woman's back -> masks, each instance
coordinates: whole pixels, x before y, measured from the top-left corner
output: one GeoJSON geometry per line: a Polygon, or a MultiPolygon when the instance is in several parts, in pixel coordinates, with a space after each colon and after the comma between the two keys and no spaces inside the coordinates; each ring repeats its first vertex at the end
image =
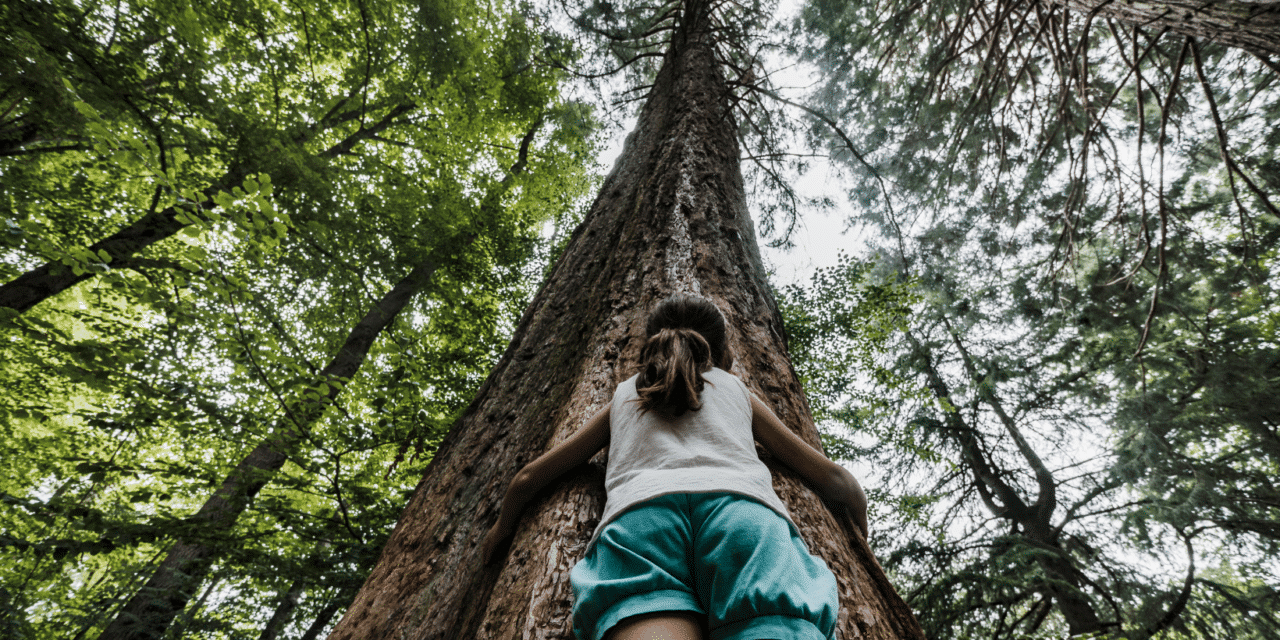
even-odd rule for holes
{"type": "Polygon", "coordinates": [[[609,444],[605,513],[570,578],[574,591],[574,632],[581,640],[600,640],[616,628],[615,636],[640,638],[674,629],[701,638],[700,626],[716,637],[780,637],[831,640],[838,609],[836,580],[824,563],[811,555],[773,486],[770,471],[756,455],[755,438],[781,461],[811,481],[825,497],[850,509],[865,534],[865,497],[853,476],[796,436],[728,370],[732,365],[724,316],[710,300],[678,295],[659,303],[646,321],[646,342],[640,352],[640,373],[618,386],[611,404],[588,420],[582,429],[520,470],[508,488],[498,518],[481,547],[486,564],[514,530],[521,510],[541,487],[609,444]]]}
{"type": "Polygon", "coordinates": [[[700,396],[702,408],[685,412],[677,418],[667,418],[654,411],[644,411],[637,402],[636,377],[629,379],[617,387],[610,410],[610,449],[606,478],[607,504],[597,531],[629,507],[655,497],[675,493],[731,492],[751,498],[766,505],[790,521],[786,508],[773,490],[770,473],[757,455],[753,440],[751,394],[739,378],[719,368],[713,368],[701,375],[707,381],[700,396]]]}

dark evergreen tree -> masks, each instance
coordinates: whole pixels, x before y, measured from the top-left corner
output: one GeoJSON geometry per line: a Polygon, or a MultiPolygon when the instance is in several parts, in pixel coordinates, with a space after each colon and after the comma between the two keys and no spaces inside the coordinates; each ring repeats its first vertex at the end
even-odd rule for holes
{"type": "MultiPolygon", "coordinates": [[[[799,27],[822,35],[803,50],[824,71],[823,84],[807,105],[826,142],[845,163],[857,220],[880,230],[880,268],[917,283],[922,297],[884,375],[916,382],[932,397],[904,405],[902,420],[879,411],[873,424],[845,421],[864,432],[906,431],[908,445],[886,439],[867,450],[900,481],[891,492],[909,535],[894,538],[887,566],[900,576],[928,634],[941,637],[1048,637],[1091,632],[1139,639],[1156,636],[1214,637],[1203,621],[1218,618],[1248,637],[1273,637],[1278,627],[1266,612],[1276,597],[1273,526],[1280,520],[1269,480],[1248,470],[1274,469],[1277,462],[1266,437],[1280,418],[1276,397],[1277,342],[1268,319],[1277,241],[1276,129],[1268,125],[1280,112],[1275,69],[1266,52],[1228,49],[1225,31],[1209,39],[1191,23],[1171,31],[1110,19],[1129,4],[1077,13],[1041,3],[809,3],[799,27]]],[[[1264,28],[1273,8],[1253,7],[1238,32],[1264,28]]]]}

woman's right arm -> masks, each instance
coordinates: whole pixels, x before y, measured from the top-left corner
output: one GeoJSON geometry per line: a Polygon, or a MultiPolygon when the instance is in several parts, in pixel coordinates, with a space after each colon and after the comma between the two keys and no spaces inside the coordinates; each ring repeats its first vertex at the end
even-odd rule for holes
{"type": "Polygon", "coordinates": [[[859,483],[849,471],[829,459],[785,426],[761,400],[753,395],[751,401],[753,414],[752,425],[754,437],[773,455],[809,482],[824,499],[847,508],[855,523],[866,539],[868,532],[866,497],[859,483]]]}
{"type": "Polygon", "coordinates": [[[515,531],[515,526],[524,508],[537,492],[568,470],[586,462],[609,442],[610,406],[606,407],[590,418],[584,427],[564,441],[521,469],[510,484],[502,502],[498,521],[491,529],[482,545],[482,555],[485,565],[491,561],[498,546],[515,531]]]}

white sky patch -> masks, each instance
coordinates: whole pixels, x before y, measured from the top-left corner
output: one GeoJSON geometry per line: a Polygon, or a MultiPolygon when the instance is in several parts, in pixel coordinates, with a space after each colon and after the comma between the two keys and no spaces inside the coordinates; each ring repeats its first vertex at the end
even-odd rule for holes
{"type": "MultiPolygon", "coordinates": [[[[791,237],[795,246],[791,249],[780,249],[768,247],[765,240],[761,242],[762,257],[776,287],[791,284],[807,285],[816,269],[834,266],[841,251],[857,255],[866,247],[853,232],[846,233],[847,220],[852,216],[852,209],[841,188],[838,170],[826,158],[812,158],[809,172],[793,185],[801,198],[827,196],[837,205],[830,212],[802,213],[791,237]]],[[[613,131],[597,161],[611,172],[622,151],[626,137],[636,126],[636,117],[630,117],[625,121],[624,126],[613,131]]],[[[757,204],[748,200],[748,208],[756,218],[757,204]]],[[[789,82],[779,82],[788,86],[801,84],[801,81],[789,82]]]]}

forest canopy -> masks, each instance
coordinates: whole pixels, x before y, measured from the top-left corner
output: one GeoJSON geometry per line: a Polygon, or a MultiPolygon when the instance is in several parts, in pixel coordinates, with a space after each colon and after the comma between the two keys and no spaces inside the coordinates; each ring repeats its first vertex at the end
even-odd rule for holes
{"type": "Polygon", "coordinates": [[[539,234],[545,225],[570,219],[593,183],[592,108],[562,97],[555,72],[530,62],[543,40],[511,6],[456,3],[128,3],[18,2],[4,4],[0,180],[3,193],[3,414],[0,606],[6,637],[97,637],[132,597],[166,597],[163,583],[138,591],[149,580],[178,576],[191,601],[168,625],[170,636],[318,637],[352,597],[439,439],[505,346],[510,325],[531,292],[548,249],[539,234]],[[195,563],[164,565],[175,541],[198,551],[195,563]]]}
{"type": "MultiPolygon", "coordinates": [[[[519,318],[601,182],[601,136],[642,101],[680,14],[681,3],[396,1],[164,3],[15,0],[0,8],[0,460],[0,635],[18,638],[113,638],[138,627],[153,638],[322,638],[355,595],[433,453],[506,349],[519,318]]],[[[829,454],[872,481],[871,547],[931,638],[1280,638],[1280,337],[1280,254],[1280,11],[1273,2],[1155,3],[1146,9],[1122,3],[985,0],[809,0],[788,8],[761,2],[716,3],[717,57],[732,89],[752,212],[766,241],[786,248],[796,223],[836,204],[808,198],[793,186],[818,162],[829,162],[850,230],[847,255],[803,284],[777,287],[791,355],[829,454]],[[786,80],[796,67],[811,70],[807,88],[786,80]]]]}

